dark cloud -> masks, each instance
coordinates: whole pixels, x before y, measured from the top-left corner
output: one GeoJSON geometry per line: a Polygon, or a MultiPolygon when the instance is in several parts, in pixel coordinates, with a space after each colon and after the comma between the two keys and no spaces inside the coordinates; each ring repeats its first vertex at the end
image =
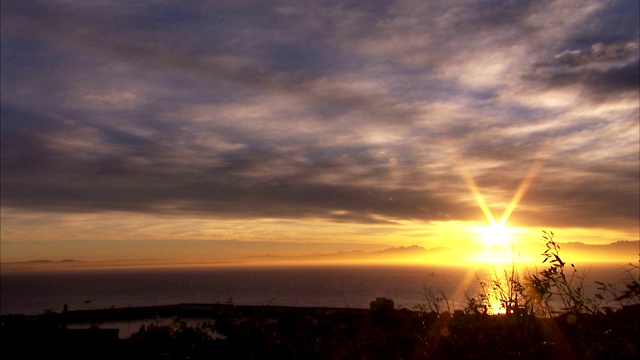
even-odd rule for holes
{"type": "MultiPolygon", "coordinates": [[[[294,173],[282,176],[270,169],[270,165],[288,161],[285,154],[279,153],[274,149],[272,153],[257,153],[249,158],[233,158],[211,165],[202,164],[197,158],[203,154],[185,149],[163,147],[157,143],[121,145],[110,143],[108,153],[84,157],[72,148],[57,147],[55,139],[68,136],[66,127],[52,120],[21,112],[11,107],[3,107],[3,113],[2,154],[3,205],[67,211],[87,211],[116,210],[158,212],[171,211],[183,213],[204,212],[244,217],[255,216],[292,217],[320,217],[345,221],[346,215],[336,217],[330,213],[336,209],[348,211],[353,221],[377,222],[370,215],[383,215],[390,218],[439,218],[443,214],[425,214],[422,209],[427,205],[445,212],[450,205],[446,201],[425,193],[415,193],[407,190],[352,184],[325,184],[316,179],[323,174],[342,174],[351,166],[374,160],[360,157],[352,163],[315,163],[293,166],[294,173]],[[174,165],[174,156],[189,157],[182,165],[174,165]],[[10,125],[19,122],[32,125],[24,128],[10,125]]],[[[381,168],[359,176],[361,181],[389,177],[389,172],[381,168]]]]}
{"type": "Polygon", "coordinates": [[[536,79],[542,81],[552,88],[558,88],[577,85],[581,86],[589,92],[599,96],[618,93],[636,93],[640,85],[640,70],[640,63],[637,59],[633,62],[619,67],[611,67],[603,69],[590,69],[586,68],[574,70],[557,70],[553,73],[536,79]]]}
{"type": "Polygon", "coordinates": [[[461,18],[459,22],[459,26],[466,27],[464,25],[478,29],[497,30],[502,27],[517,26],[521,26],[526,18],[533,13],[536,9],[545,6],[541,2],[532,0],[518,1],[486,0],[480,0],[471,4],[471,9],[466,12],[466,17],[461,18]]]}
{"type": "MultiPolygon", "coordinates": [[[[630,178],[628,176],[612,183],[604,183],[596,179],[587,179],[575,180],[565,183],[551,183],[547,180],[541,180],[542,184],[535,186],[527,196],[526,202],[533,208],[537,206],[541,208],[550,203],[557,204],[547,211],[537,211],[528,218],[535,219],[531,224],[540,227],[544,226],[557,227],[589,227],[594,226],[594,220],[601,227],[609,226],[613,228],[624,226],[625,219],[640,216],[640,208],[637,201],[639,195],[638,188],[628,184],[640,181],[637,175],[630,178]]],[[[526,208],[516,211],[532,212],[526,208]]]]}
{"type": "Polygon", "coordinates": [[[542,82],[552,88],[560,88],[570,86],[580,86],[592,100],[598,101],[608,94],[615,96],[624,93],[632,95],[638,91],[639,50],[638,27],[638,2],[625,0],[615,2],[599,7],[589,16],[588,20],[577,24],[573,31],[560,38],[556,46],[547,50],[545,55],[535,63],[526,78],[542,82]]]}
{"type": "Polygon", "coordinates": [[[531,77],[537,80],[542,81],[552,87],[563,87],[575,85],[581,85],[590,92],[600,95],[623,92],[637,92],[640,85],[640,66],[638,48],[638,41],[634,42],[619,42],[610,44],[596,43],[586,50],[566,50],[549,60],[542,62],[531,77]]]}
{"type": "Polygon", "coordinates": [[[569,51],[565,51],[555,57],[555,61],[551,65],[555,63],[559,65],[566,65],[570,67],[575,67],[593,64],[622,61],[626,61],[637,57],[638,48],[637,43],[631,43],[620,42],[607,45],[602,43],[597,43],[593,45],[587,50],[583,51],[579,50],[569,51]]]}
{"type": "Polygon", "coordinates": [[[566,43],[570,49],[586,49],[597,43],[607,44],[621,43],[638,41],[638,36],[640,28],[640,23],[638,20],[638,14],[640,14],[640,4],[634,0],[616,0],[603,6],[598,9],[590,16],[589,21],[580,26],[578,30],[572,33],[567,36],[566,43]]]}

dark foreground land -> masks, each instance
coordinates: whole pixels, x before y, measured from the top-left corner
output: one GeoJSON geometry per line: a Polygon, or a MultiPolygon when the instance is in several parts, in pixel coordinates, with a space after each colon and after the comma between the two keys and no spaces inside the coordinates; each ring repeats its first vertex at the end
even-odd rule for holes
{"type": "Polygon", "coordinates": [[[425,313],[372,304],[372,309],[304,308],[269,306],[237,306],[225,304],[184,304],[168,306],[51,313],[33,317],[6,315],[1,318],[1,355],[3,359],[505,359],[640,359],[640,306],[630,306],[607,315],[595,316],[566,314],[549,320],[522,315],[448,314],[425,313]],[[68,324],[83,322],[98,323],[109,320],[152,319],[157,316],[175,316],[174,324],[156,327],[152,322],[127,339],[118,339],[118,329],[91,328],[82,330],[66,328],[68,324]],[[197,316],[212,320],[195,326],[188,326],[180,317],[197,316]]]}

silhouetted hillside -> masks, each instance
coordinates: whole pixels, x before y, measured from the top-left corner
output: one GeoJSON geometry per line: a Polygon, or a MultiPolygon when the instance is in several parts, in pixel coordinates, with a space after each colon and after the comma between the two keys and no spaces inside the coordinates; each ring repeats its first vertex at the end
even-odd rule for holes
{"type": "Polygon", "coordinates": [[[457,312],[429,313],[394,308],[393,300],[379,298],[371,302],[371,309],[327,308],[304,308],[269,306],[238,306],[230,304],[185,304],[166,306],[52,313],[37,317],[2,316],[0,330],[3,340],[2,355],[16,358],[109,359],[393,359],[517,359],[523,360],[638,359],[640,309],[636,304],[606,315],[596,316],[568,313],[552,318],[537,318],[520,314],[490,316],[485,314],[457,312]],[[149,319],[149,323],[129,338],[118,339],[118,329],[68,329],[67,324],[133,318],[149,319]],[[190,326],[179,317],[196,315],[205,321],[194,327],[190,326]],[[159,325],[152,320],[154,316],[174,316],[174,322],[169,325],[159,325]]]}

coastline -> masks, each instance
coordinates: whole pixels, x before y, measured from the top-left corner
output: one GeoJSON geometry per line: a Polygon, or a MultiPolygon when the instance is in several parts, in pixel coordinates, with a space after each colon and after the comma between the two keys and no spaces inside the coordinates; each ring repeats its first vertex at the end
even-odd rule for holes
{"type": "Polygon", "coordinates": [[[58,355],[66,359],[94,358],[99,359],[140,358],[201,359],[213,357],[227,359],[272,358],[339,359],[353,358],[416,359],[456,359],[463,358],[486,359],[579,359],[588,358],[635,359],[640,353],[637,345],[640,340],[640,305],[632,305],[598,316],[575,313],[565,313],[552,318],[539,318],[524,314],[494,315],[457,312],[429,313],[396,308],[392,299],[378,298],[370,302],[370,308],[306,307],[261,305],[257,306],[226,304],[183,303],[171,305],[83,310],[68,310],[32,315],[0,315],[4,354],[19,354],[30,359],[58,355]],[[150,320],[127,338],[118,337],[119,330],[99,325],[109,321],[150,320]],[[205,321],[193,327],[182,319],[195,316],[205,321]],[[153,323],[153,318],[174,318],[170,324],[153,323]],[[71,328],[76,323],[95,324],[85,329],[71,328]]]}

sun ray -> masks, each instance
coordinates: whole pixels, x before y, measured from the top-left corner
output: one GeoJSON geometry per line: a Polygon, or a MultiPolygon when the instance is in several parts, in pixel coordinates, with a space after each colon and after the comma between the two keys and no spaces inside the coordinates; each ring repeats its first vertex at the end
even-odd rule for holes
{"type": "MultiPolygon", "coordinates": [[[[510,235],[507,223],[511,216],[530,187],[534,179],[544,164],[544,157],[539,157],[531,166],[505,209],[499,221],[497,221],[492,212],[474,179],[463,164],[458,159],[456,167],[467,185],[477,204],[481,210],[489,224],[483,231],[485,235],[493,238],[490,241],[484,240],[485,247],[478,259],[481,262],[485,262],[491,257],[491,263],[501,262],[505,261],[504,250],[508,248],[511,249],[509,259],[513,260],[513,248],[511,245],[510,235]],[[497,245],[502,248],[501,259],[497,259],[495,254],[491,255],[497,245]]],[[[474,279],[479,275],[474,271],[470,270],[466,275],[463,281],[457,286],[457,292],[463,291],[466,293],[474,279]]],[[[501,313],[503,310],[499,302],[493,301],[489,304],[491,313],[501,313]]]]}
{"type": "Polygon", "coordinates": [[[535,177],[544,164],[544,159],[538,159],[533,163],[525,177],[521,182],[519,186],[507,207],[504,211],[501,218],[499,223],[505,226],[507,222],[515,209],[531,185],[535,177]]]}
{"type": "Polygon", "coordinates": [[[463,178],[467,184],[478,205],[483,213],[490,224],[495,224],[496,222],[495,218],[491,210],[481,194],[477,185],[474,180],[464,167],[459,168],[463,178]]]}
{"type": "Polygon", "coordinates": [[[464,162],[459,158],[456,159],[456,167],[467,186],[478,206],[484,215],[488,223],[487,225],[480,227],[474,227],[474,232],[478,231],[479,235],[478,239],[484,244],[484,249],[475,257],[475,261],[485,263],[505,263],[513,260],[514,249],[512,236],[514,232],[507,225],[508,222],[515,210],[529,189],[537,175],[545,163],[546,157],[543,153],[546,147],[543,147],[523,178],[520,182],[516,190],[498,221],[494,215],[475,180],[468,170],[464,162]]]}

